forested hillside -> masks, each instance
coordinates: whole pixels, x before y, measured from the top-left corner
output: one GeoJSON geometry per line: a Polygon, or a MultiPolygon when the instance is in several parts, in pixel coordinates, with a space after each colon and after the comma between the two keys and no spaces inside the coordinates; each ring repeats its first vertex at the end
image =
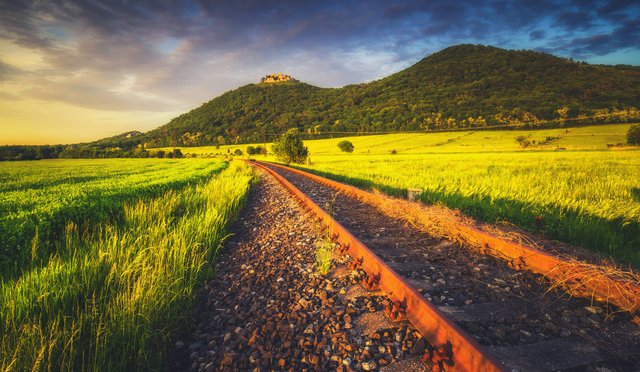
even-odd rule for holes
{"type": "Polygon", "coordinates": [[[329,89],[296,82],[250,84],[226,93],[142,136],[148,146],[204,145],[260,141],[263,133],[269,137],[295,126],[308,133],[402,131],[509,125],[528,127],[543,126],[559,126],[571,122],[587,123],[622,122],[639,119],[640,83],[640,69],[636,67],[591,65],[532,51],[514,51],[470,44],[451,47],[427,57],[410,67],[386,78],[374,82],[329,89]]]}

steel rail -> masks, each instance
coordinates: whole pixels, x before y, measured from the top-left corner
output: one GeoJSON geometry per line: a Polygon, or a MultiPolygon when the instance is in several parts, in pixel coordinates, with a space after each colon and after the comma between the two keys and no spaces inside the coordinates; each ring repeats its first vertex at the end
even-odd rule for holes
{"type": "MultiPolygon", "coordinates": [[[[566,275],[565,269],[572,266],[569,261],[532,247],[502,238],[469,225],[459,224],[455,227],[468,241],[472,241],[478,247],[482,247],[479,252],[510,261],[513,268],[519,270],[526,269],[553,278],[561,278],[566,275]]],[[[630,281],[613,277],[594,277],[592,272],[571,271],[571,275],[574,282],[579,283],[584,287],[583,297],[599,299],[611,303],[631,312],[637,312],[640,308],[640,284],[630,281]]],[[[375,205],[375,201],[379,200],[379,196],[352,186],[325,178],[308,172],[274,163],[268,164],[300,175],[332,188],[354,196],[367,203],[375,205]]],[[[582,294],[575,291],[574,295],[582,294]]],[[[408,201],[398,201],[408,203],[408,201]]]]}
{"type": "Polygon", "coordinates": [[[477,343],[475,339],[465,332],[438,309],[424,298],[417,290],[386,264],[374,253],[314,202],[286,179],[276,172],[265,165],[258,162],[252,161],[252,165],[263,170],[272,176],[286,188],[300,203],[304,207],[312,212],[330,229],[335,239],[352,258],[354,262],[368,274],[369,278],[368,283],[370,287],[376,287],[383,291],[394,303],[390,311],[398,318],[406,317],[425,338],[433,348],[426,352],[426,359],[432,363],[436,369],[444,363],[445,368],[458,371],[503,371],[507,370],[494,356],[477,343]]]}

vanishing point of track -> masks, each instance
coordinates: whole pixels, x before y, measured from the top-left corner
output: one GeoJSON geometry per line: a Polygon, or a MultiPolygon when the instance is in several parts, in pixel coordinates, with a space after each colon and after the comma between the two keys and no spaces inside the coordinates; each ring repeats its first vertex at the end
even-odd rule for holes
{"type": "MultiPolygon", "coordinates": [[[[471,251],[467,252],[475,261],[457,253],[453,264],[472,267],[475,278],[460,280],[460,285],[455,285],[456,276],[465,273],[447,269],[446,264],[438,254],[453,248],[459,253],[461,248],[411,232],[402,227],[390,226],[388,234],[404,234],[407,241],[415,241],[414,247],[405,249],[402,239],[394,247],[378,233],[365,233],[377,225],[361,226],[371,220],[382,219],[371,206],[343,194],[336,196],[336,188],[354,188],[294,169],[273,164],[252,163],[275,178],[329,229],[341,252],[350,256],[352,268],[366,272],[363,286],[370,290],[382,290],[392,302],[385,311],[392,321],[408,320],[430,343],[421,359],[432,369],[471,371],[533,370],[633,370],[640,359],[640,330],[629,313],[610,315],[610,307],[582,299],[547,296],[541,309],[523,294],[521,286],[532,293],[553,292],[540,283],[539,276],[529,272],[519,272],[500,260],[471,251]],[[431,257],[418,246],[426,244],[437,246],[437,253],[431,257]],[[421,269],[454,273],[445,279],[434,279],[436,275],[421,269]],[[355,235],[362,232],[371,249],[355,235]],[[464,285],[481,282],[480,290],[464,285]],[[334,219],[325,209],[338,210],[334,219]],[[585,323],[597,329],[584,332],[585,323]],[[353,233],[336,220],[342,219],[353,233]],[[471,299],[461,299],[460,294],[467,294],[471,299]],[[487,286],[490,294],[481,293],[487,286]],[[510,278],[517,278],[515,285],[510,278]],[[350,205],[342,205],[347,199],[350,205]],[[491,284],[484,282],[493,279],[491,284]]],[[[526,254],[527,263],[522,260],[524,268],[538,273],[556,263],[553,256],[526,254]]],[[[485,236],[487,248],[502,245],[503,252],[524,256],[521,245],[503,243],[501,239],[485,236]]],[[[636,301],[615,293],[608,293],[610,303],[636,301]]],[[[591,284],[593,293],[599,294],[605,286],[598,282],[591,284]]],[[[384,235],[386,226],[379,229],[384,235]]]]}

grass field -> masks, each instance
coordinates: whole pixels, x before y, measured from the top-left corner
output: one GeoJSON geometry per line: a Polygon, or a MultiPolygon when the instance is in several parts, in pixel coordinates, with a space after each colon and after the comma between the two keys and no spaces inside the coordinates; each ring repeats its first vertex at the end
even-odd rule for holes
{"type": "MultiPolygon", "coordinates": [[[[393,149],[398,154],[408,154],[472,152],[537,151],[545,151],[561,149],[572,150],[599,150],[608,149],[608,145],[615,145],[626,142],[626,135],[629,124],[617,124],[615,125],[578,127],[566,128],[517,131],[509,130],[485,131],[467,131],[424,133],[412,133],[359,136],[317,140],[306,140],[305,144],[309,149],[313,161],[319,156],[340,154],[336,144],[345,139],[351,141],[355,145],[354,155],[389,155],[393,149]],[[536,141],[536,145],[524,150],[515,140],[516,136],[524,136],[531,141],[536,141]],[[548,137],[559,137],[546,144],[539,145],[540,141],[545,141],[548,137]]],[[[196,147],[179,147],[184,154],[209,155],[233,153],[237,148],[246,154],[247,145],[225,145],[218,148],[214,146],[196,147]]],[[[263,144],[253,144],[250,146],[263,146],[263,144]]],[[[271,144],[267,143],[267,148],[271,149],[271,144]]],[[[174,148],[161,148],[166,151],[174,148]]]]}
{"type": "Polygon", "coordinates": [[[219,171],[227,165],[220,161],[203,160],[189,161],[174,160],[138,159],[134,161],[126,159],[108,159],[104,160],[52,160],[33,162],[5,162],[0,164],[0,279],[19,274],[24,267],[30,267],[46,261],[57,250],[58,238],[68,222],[80,223],[83,230],[107,221],[117,220],[122,217],[122,206],[124,202],[147,196],[151,196],[201,180],[214,172],[219,171]],[[38,252],[32,252],[35,246],[38,252]]]}
{"type": "MultiPolygon", "coordinates": [[[[426,203],[440,202],[487,222],[508,221],[528,230],[537,231],[536,217],[543,217],[542,232],[556,239],[582,246],[612,257],[622,262],[640,265],[640,149],[623,146],[629,124],[521,131],[466,131],[418,134],[391,134],[305,141],[309,149],[311,164],[302,168],[364,188],[377,188],[393,195],[405,195],[407,188],[421,188],[425,190],[421,198],[426,203]],[[355,145],[355,151],[349,154],[338,151],[337,142],[348,139],[355,145]],[[514,139],[522,135],[533,144],[523,149],[514,139]]],[[[208,154],[213,151],[222,152],[246,149],[240,146],[228,146],[219,148],[182,148],[184,153],[208,154]]],[[[259,159],[276,160],[271,156],[253,156],[259,159]]]]}
{"type": "Polygon", "coordinates": [[[170,160],[117,160],[47,161],[0,164],[0,173],[4,181],[0,198],[3,211],[3,232],[18,236],[17,241],[29,245],[18,251],[9,251],[11,240],[4,240],[3,264],[12,275],[5,275],[0,286],[0,370],[38,370],[50,367],[61,370],[106,370],[161,369],[168,340],[180,328],[184,328],[194,296],[193,289],[212,273],[210,263],[224,237],[226,224],[234,218],[246,196],[253,174],[247,166],[235,163],[230,166],[218,160],[170,160]],[[6,260],[14,260],[21,264],[9,265],[6,260]],[[48,238],[43,238],[45,225],[48,238]]]}

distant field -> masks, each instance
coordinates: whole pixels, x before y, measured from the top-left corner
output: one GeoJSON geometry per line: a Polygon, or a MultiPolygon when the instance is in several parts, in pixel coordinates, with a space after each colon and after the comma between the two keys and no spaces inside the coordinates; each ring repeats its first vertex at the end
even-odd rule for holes
{"type": "Polygon", "coordinates": [[[211,272],[210,264],[225,236],[225,228],[238,212],[246,196],[253,174],[247,166],[239,163],[230,165],[219,160],[186,159],[182,160],[129,159],[125,160],[72,160],[0,163],[0,199],[3,252],[0,295],[0,370],[38,370],[46,366],[59,370],[157,370],[166,365],[164,355],[168,342],[178,328],[183,327],[194,299],[193,291],[211,272]]]}
{"type": "MultiPolygon", "coordinates": [[[[507,221],[536,232],[536,216],[543,217],[543,232],[555,238],[594,250],[622,261],[640,265],[640,149],[615,145],[624,144],[629,125],[608,125],[573,128],[520,131],[471,131],[413,134],[393,134],[304,141],[310,152],[311,164],[303,168],[365,188],[378,188],[390,194],[404,195],[407,188],[423,188],[422,201],[429,203],[440,202],[488,222],[507,221]],[[336,143],[350,139],[356,150],[350,154],[340,152],[336,143]],[[523,135],[533,144],[524,150],[514,139],[523,135]]],[[[182,148],[183,152],[200,154],[233,152],[237,148],[245,151],[246,146],[228,146],[219,148],[182,148]]],[[[259,159],[276,160],[271,156],[253,156],[259,159]]]]}
{"type": "MultiPolygon", "coordinates": [[[[369,135],[305,141],[313,161],[316,157],[326,155],[333,155],[340,152],[336,146],[339,141],[350,140],[355,146],[354,154],[389,154],[393,149],[399,154],[473,152],[508,151],[538,151],[562,149],[571,150],[598,150],[607,149],[609,145],[625,144],[629,124],[580,127],[562,129],[550,129],[517,131],[509,130],[461,131],[451,132],[369,135]],[[535,145],[524,150],[514,139],[518,136],[525,136],[530,141],[537,141],[535,145]],[[538,145],[548,137],[559,137],[546,144],[538,145]]],[[[225,145],[218,148],[214,146],[196,147],[179,147],[184,154],[211,155],[232,153],[239,148],[244,154],[248,145],[225,145]]],[[[263,146],[263,144],[254,144],[250,146],[263,146]]],[[[174,148],[161,148],[166,151],[174,148]]],[[[270,149],[271,143],[266,145],[270,149]]]]}

